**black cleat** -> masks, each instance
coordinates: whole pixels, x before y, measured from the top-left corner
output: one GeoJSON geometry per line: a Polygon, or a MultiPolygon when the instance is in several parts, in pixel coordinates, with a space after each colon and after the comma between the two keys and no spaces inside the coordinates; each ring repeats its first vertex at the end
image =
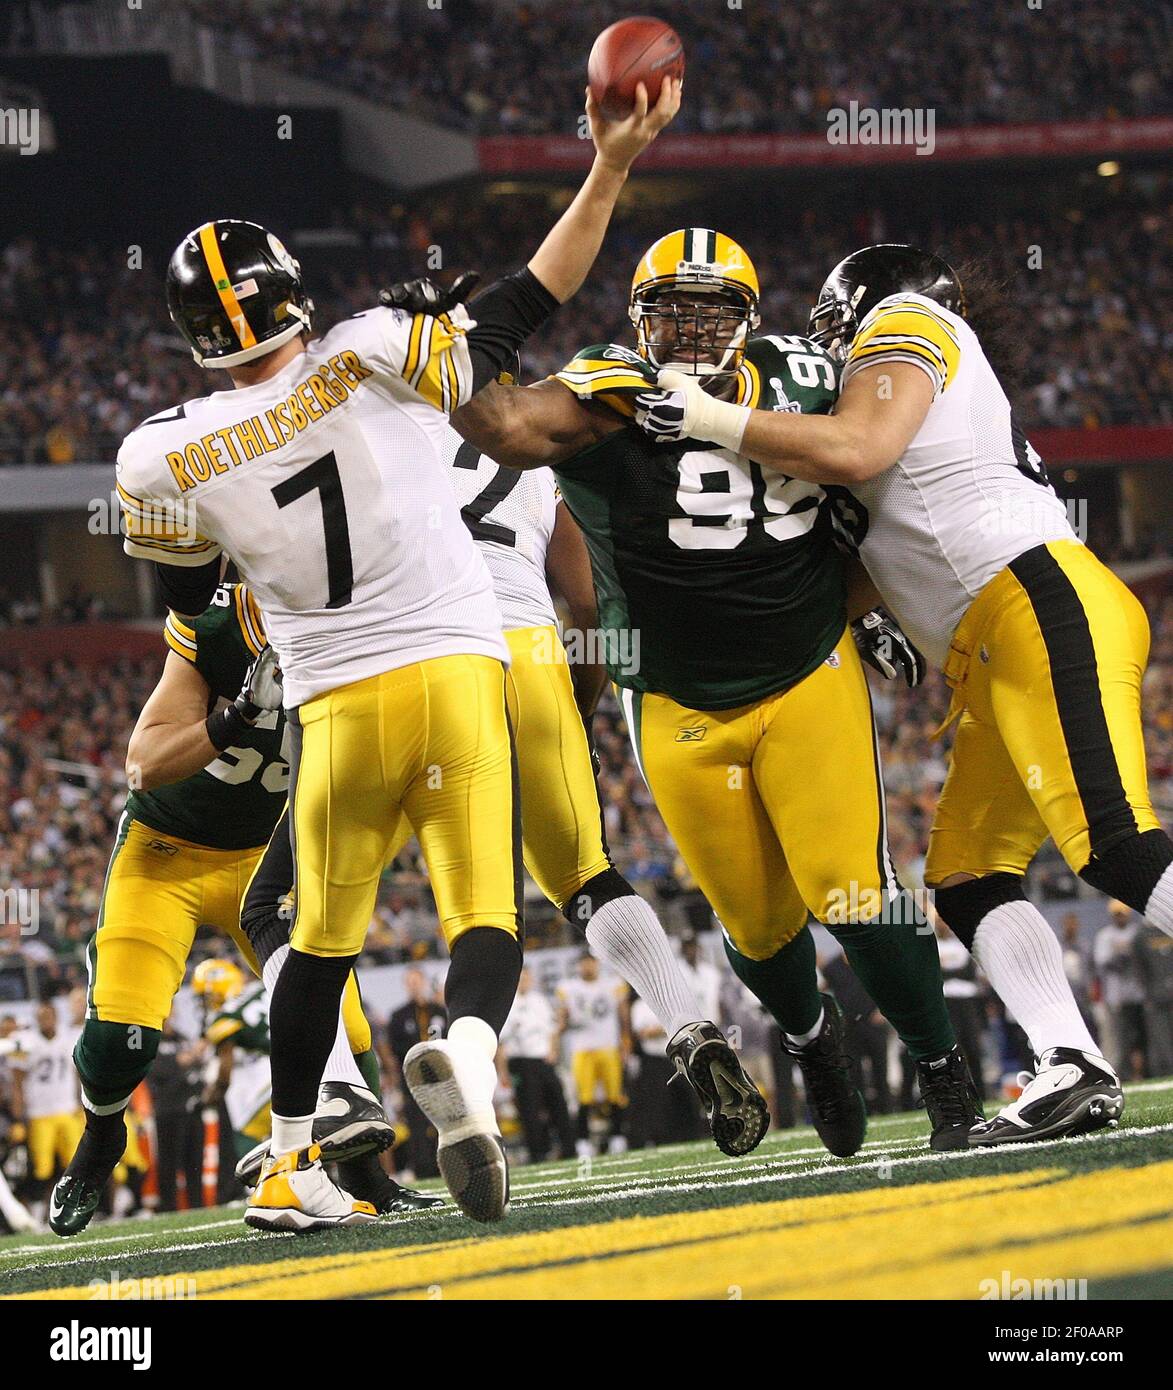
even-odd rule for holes
{"type": "Polygon", "coordinates": [[[68,1237],[78,1233],[87,1227],[100,1202],[108,1178],[96,1183],[83,1177],[66,1173],[58,1180],[51,1193],[49,1204],[48,1223],[51,1230],[60,1237],[68,1237]]]}
{"type": "Polygon", "coordinates": [[[426,1194],[400,1184],[386,1174],[374,1152],[338,1164],[338,1184],[358,1199],[369,1202],[380,1215],[399,1214],[443,1207],[444,1200],[436,1194],[426,1194]]]}
{"type": "Polygon", "coordinates": [[[951,1051],[936,1061],[917,1061],[916,1066],[922,1102],[926,1108],[931,1125],[930,1148],[935,1151],[947,1151],[967,1147],[970,1131],[984,1119],[981,1101],[964,1057],[956,1044],[951,1051]]]}
{"type": "MultiPolygon", "coordinates": [[[[366,1088],[344,1082],[326,1081],[320,1085],[311,1141],[319,1145],[324,1163],[339,1163],[363,1154],[381,1152],[394,1142],[394,1129],[380,1101],[366,1088]]],[[[270,1152],[270,1139],[265,1139],[240,1159],[234,1171],[238,1180],[251,1189],[257,1181],[262,1167],[270,1152]]]]}
{"type": "Polygon", "coordinates": [[[87,1227],[99,1205],[107,1184],[125,1149],[126,1143],[125,1111],[120,1110],[110,1115],[87,1113],[86,1126],[76,1151],[64,1173],[54,1186],[49,1200],[48,1225],[60,1237],[74,1236],[87,1227]]]}
{"type": "Polygon", "coordinates": [[[1036,1074],[1028,1079],[1019,1098],[967,1136],[970,1147],[986,1147],[1089,1133],[1101,1128],[1116,1126],[1124,1108],[1124,1096],[1117,1076],[1106,1059],[1071,1048],[1054,1047],[1045,1051],[1038,1061],[1036,1074]]]}
{"type": "Polygon", "coordinates": [[[769,1112],[765,1101],[720,1029],[713,1023],[705,1021],[688,1025],[677,1033],[667,1046],[666,1055],[701,1100],[714,1141],[722,1152],[733,1157],[744,1156],[757,1147],[769,1127],[769,1112]]]}
{"type": "Polygon", "coordinates": [[[822,994],[824,1020],[819,1035],[803,1048],[790,1047],[783,1034],[783,1047],[797,1062],[803,1075],[806,1097],[813,1124],[822,1142],[834,1156],[851,1157],[864,1143],[867,1125],[867,1113],[865,1101],[854,1080],[844,1038],[842,1019],[837,1004],[831,996],[822,994]]]}

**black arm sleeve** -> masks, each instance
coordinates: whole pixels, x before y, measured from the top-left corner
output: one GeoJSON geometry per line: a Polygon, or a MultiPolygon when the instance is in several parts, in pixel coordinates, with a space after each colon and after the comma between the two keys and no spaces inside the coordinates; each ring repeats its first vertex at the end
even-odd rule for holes
{"type": "Polygon", "coordinates": [[[527,267],[492,284],[467,307],[477,326],[467,336],[474,373],[474,391],[478,391],[496,378],[500,371],[513,360],[513,355],[526,339],[552,316],[560,304],[531,272],[527,267]]]}
{"type": "Polygon", "coordinates": [[[151,562],[155,572],[156,588],[166,606],[181,616],[198,616],[208,608],[220,582],[221,557],[217,556],[202,566],[181,566],[151,562]]]}

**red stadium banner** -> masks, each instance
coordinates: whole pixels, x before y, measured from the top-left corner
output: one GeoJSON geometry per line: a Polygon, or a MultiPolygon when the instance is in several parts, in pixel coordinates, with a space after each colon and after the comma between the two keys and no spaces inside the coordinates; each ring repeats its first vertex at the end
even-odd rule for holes
{"type": "Polygon", "coordinates": [[[1152,461],[1173,461],[1173,426],[1111,426],[1096,429],[1060,428],[1030,430],[1031,442],[1049,466],[1064,463],[1124,463],[1152,461]]]}
{"type": "MultiPolygon", "coordinates": [[[[862,139],[847,143],[831,144],[827,134],[680,134],[666,133],[640,156],[640,170],[695,170],[738,167],[840,167],[924,160],[949,163],[1025,158],[1114,155],[1150,151],[1167,151],[1173,144],[1173,118],[1155,117],[1131,119],[1101,119],[1055,123],[949,128],[934,131],[932,154],[919,155],[915,144],[864,143],[862,139]]],[[[481,172],[493,174],[576,171],[588,166],[594,150],[590,143],[573,135],[485,136],[477,141],[481,172]]]]}

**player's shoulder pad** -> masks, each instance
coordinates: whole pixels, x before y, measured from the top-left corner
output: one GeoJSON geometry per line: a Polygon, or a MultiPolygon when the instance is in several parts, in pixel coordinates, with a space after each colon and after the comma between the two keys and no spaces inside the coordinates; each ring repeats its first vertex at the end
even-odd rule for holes
{"type": "Polygon", "coordinates": [[[219,585],[205,611],[191,619],[169,612],[164,628],[164,638],[169,648],[196,665],[201,656],[210,656],[213,645],[233,638],[242,642],[252,657],[259,655],[266,642],[261,613],[251,592],[243,583],[228,582],[219,585]]]}
{"type": "Polygon", "coordinates": [[[583,349],[554,376],[582,400],[598,400],[628,417],[634,415],[634,396],[656,386],[656,370],[634,350],[617,344],[598,344],[583,349]]]}
{"type": "Polygon", "coordinates": [[[908,361],[923,368],[934,382],[937,392],[944,390],[955,376],[962,351],[964,319],[923,295],[899,292],[878,302],[861,322],[847,353],[846,376],[866,365],[889,361],[908,361]]]}

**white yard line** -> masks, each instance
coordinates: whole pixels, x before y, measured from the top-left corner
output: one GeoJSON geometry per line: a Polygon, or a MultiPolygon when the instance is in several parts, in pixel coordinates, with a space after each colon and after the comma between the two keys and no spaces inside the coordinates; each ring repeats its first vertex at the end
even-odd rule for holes
{"type": "MultiPolygon", "coordinates": [[[[649,1170],[646,1166],[631,1177],[631,1181],[652,1183],[678,1175],[709,1176],[721,1177],[751,1170],[770,1170],[804,1163],[812,1156],[828,1157],[828,1149],[821,1145],[764,1154],[759,1150],[742,1159],[704,1160],[649,1170]]],[[[529,1168],[519,1167],[516,1172],[520,1181],[511,1181],[511,1193],[518,1194],[532,1190],[554,1190],[560,1187],[613,1182],[617,1179],[615,1169],[609,1168],[602,1172],[591,1171],[589,1175],[574,1175],[526,1181],[531,1175],[529,1168]]],[[[908,1141],[868,1141],[862,1147],[866,1150],[901,1151],[925,1143],[923,1138],[908,1141]]],[[[850,1160],[840,1160],[845,1166],[850,1160]]]]}
{"type": "MultiPolygon", "coordinates": [[[[1089,1143],[1110,1143],[1126,1137],[1137,1137],[1173,1131],[1172,1123],[1155,1126],[999,1146],[996,1150],[959,1150],[947,1152],[927,1152],[896,1158],[882,1157],[860,1163],[845,1161],[835,1164],[827,1163],[793,1171],[777,1172],[776,1182],[790,1182],[809,1177],[880,1168],[885,1163],[892,1167],[947,1162],[960,1158],[1009,1151],[1038,1150],[1089,1143]]],[[[571,1198],[552,1193],[550,1201],[542,1201],[538,1193],[518,1203],[521,1208],[557,1209],[599,1202],[621,1201],[645,1196],[648,1188],[628,1186],[605,1190],[593,1190],[590,1194],[571,1198]]],[[[658,1182],[657,1190],[667,1192],[689,1192],[713,1190],[714,1184],[703,1182],[658,1182]]],[[[760,1184],[771,1179],[768,1171],[760,1175],[736,1178],[720,1183],[721,1187],[737,1188],[760,1184]]]]}
{"type": "MultiPolygon", "coordinates": [[[[143,1250],[120,1251],[108,1254],[77,1257],[51,1261],[49,1265],[54,1270],[72,1266],[119,1261],[158,1254],[163,1255],[194,1251],[230,1244],[249,1244],[275,1237],[284,1238],[295,1236],[295,1232],[270,1232],[254,1234],[249,1232],[226,1240],[181,1243],[159,1246],[143,1250]]],[[[47,1267],[44,1261],[35,1261],[28,1264],[0,1270],[0,1294],[3,1287],[2,1281],[10,1276],[47,1267]]]]}
{"type": "MultiPolygon", "coordinates": [[[[144,1223],[143,1228],[126,1231],[118,1235],[94,1236],[78,1241],[71,1239],[32,1245],[0,1248],[0,1260],[5,1256],[34,1253],[51,1256],[84,1247],[115,1243],[124,1244],[128,1241],[152,1238],[158,1239],[159,1231],[144,1223]]],[[[186,1235],[240,1224],[240,1218],[204,1222],[198,1222],[189,1226],[176,1227],[169,1233],[173,1235],[186,1235]]]]}

